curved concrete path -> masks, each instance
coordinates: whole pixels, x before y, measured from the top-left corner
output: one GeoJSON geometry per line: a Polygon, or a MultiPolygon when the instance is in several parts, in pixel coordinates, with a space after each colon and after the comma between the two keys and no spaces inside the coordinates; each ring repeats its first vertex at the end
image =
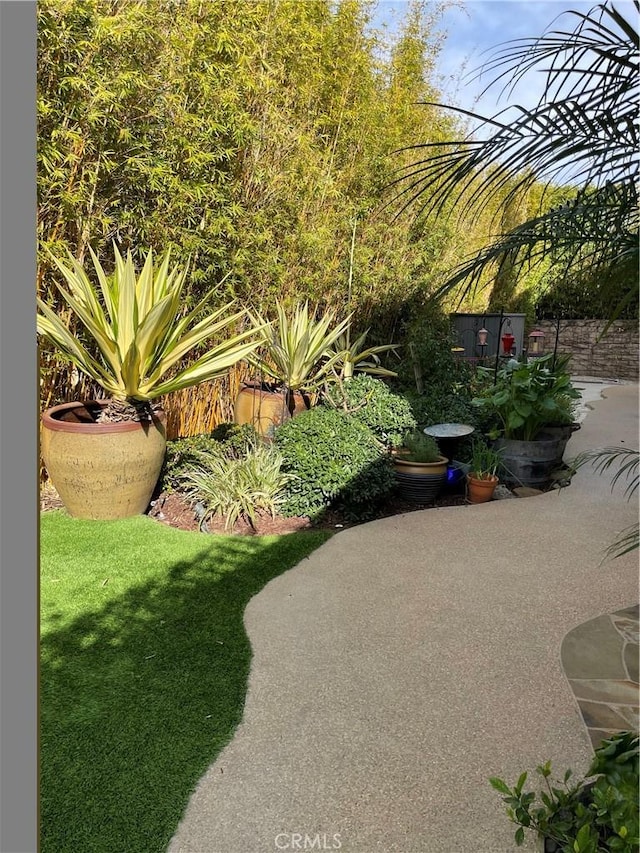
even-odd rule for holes
{"type": "MultiPolygon", "coordinates": [[[[570,766],[584,772],[592,755],[590,740],[561,662],[560,648],[567,632],[589,619],[633,605],[638,599],[638,552],[600,566],[601,554],[619,530],[638,520],[637,503],[626,503],[620,490],[612,495],[608,478],[581,468],[569,489],[526,499],[497,501],[482,506],[433,509],[390,518],[342,531],[297,567],[269,583],[249,604],[244,618],[254,651],[244,719],[232,741],[200,781],[169,849],[172,853],[258,853],[281,850],[339,850],[366,853],[501,853],[517,850],[499,795],[488,786],[488,776],[499,775],[513,783],[521,771],[550,758],[559,774],[570,766]]],[[[599,445],[638,446],[638,388],[628,385],[608,388],[568,447],[569,455],[599,445]]],[[[539,849],[529,840],[523,850],[539,849]]]]}

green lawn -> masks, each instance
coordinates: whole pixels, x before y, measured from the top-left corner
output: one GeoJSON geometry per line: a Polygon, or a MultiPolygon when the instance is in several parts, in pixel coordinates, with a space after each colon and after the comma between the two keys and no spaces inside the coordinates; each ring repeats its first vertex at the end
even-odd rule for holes
{"type": "Polygon", "coordinates": [[[144,516],[117,522],[83,522],[56,511],[41,518],[41,672],[40,677],[41,853],[148,853],[165,850],[198,779],[232,735],[242,716],[251,652],[242,622],[245,605],[268,581],[299,562],[328,538],[326,532],[309,532],[279,537],[212,537],[170,529],[144,516]]]}

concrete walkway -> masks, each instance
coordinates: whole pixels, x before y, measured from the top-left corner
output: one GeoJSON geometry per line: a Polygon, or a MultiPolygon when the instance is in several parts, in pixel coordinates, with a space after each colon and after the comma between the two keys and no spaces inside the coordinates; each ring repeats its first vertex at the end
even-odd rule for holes
{"type": "MultiPolygon", "coordinates": [[[[533,841],[517,849],[501,802],[486,780],[496,774],[511,782],[549,757],[559,775],[569,766],[584,772],[592,756],[591,741],[561,661],[564,636],[584,622],[634,605],[638,599],[638,552],[600,566],[601,556],[618,531],[638,520],[637,502],[626,503],[621,489],[612,494],[609,480],[584,467],[568,489],[531,498],[427,510],[381,520],[341,532],[300,565],[269,583],[249,604],[244,618],[254,654],[244,718],[233,740],[200,781],[169,849],[170,853],[250,853],[310,849],[392,853],[497,853],[539,849],[533,841]]],[[[629,385],[607,388],[569,444],[565,458],[598,446],[638,446],[638,388],[629,385]]]]}

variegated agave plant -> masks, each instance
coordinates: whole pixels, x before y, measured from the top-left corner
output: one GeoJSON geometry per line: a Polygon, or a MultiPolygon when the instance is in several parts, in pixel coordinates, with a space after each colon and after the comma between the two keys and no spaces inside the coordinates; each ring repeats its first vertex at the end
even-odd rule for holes
{"type": "Polygon", "coordinates": [[[353,342],[350,341],[348,333],[340,336],[335,343],[333,349],[339,355],[333,365],[333,372],[342,379],[351,379],[355,372],[363,372],[373,375],[389,377],[396,377],[397,373],[382,366],[379,357],[379,353],[397,350],[397,345],[389,344],[365,347],[368,329],[353,342]]]}
{"type": "Polygon", "coordinates": [[[66,281],[67,288],[56,282],[60,294],[97,346],[99,356],[95,357],[70,331],[52,309],[42,299],[38,299],[37,331],[54,345],[61,354],[92,379],[115,401],[125,401],[137,408],[161,396],[220,376],[239,360],[248,356],[257,346],[259,329],[251,328],[229,337],[223,335],[245,316],[245,311],[228,314],[231,305],[226,305],[198,320],[210,296],[209,291],[191,311],[184,311],[183,294],[187,269],[170,268],[170,256],[168,251],[155,269],[152,250],[148,251],[141,274],[137,277],[130,251],[124,259],[114,244],[115,270],[111,277],[107,275],[94,252],[90,250],[99,286],[93,285],[81,264],[70,253],[66,264],[51,254],[52,260],[66,281]],[[219,341],[186,367],[183,360],[189,353],[213,337],[219,341]]]}
{"type": "Polygon", "coordinates": [[[267,357],[250,359],[253,364],[290,391],[314,391],[322,384],[342,354],[334,349],[337,342],[347,329],[351,316],[337,323],[335,312],[329,311],[320,317],[310,312],[308,302],[297,304],[291,316],[288,316],[283,306],[278,301],[276,305],[277,322],[269,323],[257,314],[255,320],[257,326],[266,328],[263,343],[267,357]]]}

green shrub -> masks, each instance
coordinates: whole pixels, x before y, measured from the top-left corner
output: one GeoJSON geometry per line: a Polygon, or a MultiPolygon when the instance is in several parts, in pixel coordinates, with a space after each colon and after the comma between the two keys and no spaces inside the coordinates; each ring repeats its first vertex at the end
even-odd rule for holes
{"type": "Polygon", "coordinates": [[[442,458],[436,440],[432,437],[418,430],[406,434],[401,445],[409,451],[407,454],[403,454],[402,459],[412,462],[419,463],[430,463],[437,462],[442,458]]]}
{"type": "Polygon", "coordinates": [[[228,458],[239,458],[246,455],[248,451],[252,449],[260,439],[252,425],[248,424],[239,425],[234,423],[221,423],[211,432],[211,438],[215,439],[221,445],[221,449],[228,458]]]}
{"type": "Polygon", "coordinates": [[[467,363],[456,358],[451,349],[458,344],[449,317],[434,307],[430,306],[423,308],[407,327],[402,349],[403,356],[397,369],[399,384],[404,389],[417,391],[416,369],[421,379],[424,393],[428,393],[429,389],[436,389],[444,393],[451,391],[456,384],[467,381],[472,371],[467,363]]]}
{"type": "Polygon", "coordinates": [[[259,512],[269,512],[273,517],[284,498],[284,489],[292,477],[282,472],[282,457],[273,447],[258,443],[240,458],[200,452],[198,464],[185,473],[185,481],[190,484],[189,496],[203,504],[205,510],[201,516],[201,524],[215,514],[225,516],[225,528],[231,528],[239,518],[247,519],[254,527],[259,512]]]}
{"type": "Polygon", "coordinates": [[[371,516],[376,504],[394,488],[394,480],[391,459],[380,450],[373,435],[368,428],[342,411],[318,406],[299,415],[277,428],[274,441],[283,458],[283,470],[297,477],[286,485],[287,496],[282,509],[284,515],[317,518],[330,506],[338,507],[350,519],[361,520],[371,516]]]}
{"type": "Polygon", "coordinates": [[[203,434],[174,440],[167,442],[166,451],[161,477],[161,488],[167,492],[178,491],[185,488],[185,479],[187,471],[199,462],[201,454],[220,456],[223,452],[221,444],[208,434],[203,434]]]}
{"type": "Polygon", "coordinates": [[[384,381],[365,374],[359,374],[349,380],[333,386],[325,392],[325,403],[331,407],[344,410],[355,420],[367,427],[380,442],[387,448],[398,446],[406,432],[416,426],[410,403],[402,396],[394,393],[384,381]]]}
{"type": "Polygon", "coordinates": [[[603,852],[636,853],[639,842],[639,812],[638,807],[639,765],[638,734],[634,732],[621,732],[601,744],[586,775],[580,782],[568,784],[573,772],[567,769],[561,786],[550,784],[551,766],[549,761],[535,768],[547,787],[539,795],[540,803],[535,792],[522,792],[528,773],[522,774],[512,789],[499,777],[490,778],[491,785],[502,794],[509,818],[518,826],[514,837],[519,847],[524,841],[525,829],[536,831],[539,835],[556,843],[556,850],[574,853],[599,853],[603,852]]]}

